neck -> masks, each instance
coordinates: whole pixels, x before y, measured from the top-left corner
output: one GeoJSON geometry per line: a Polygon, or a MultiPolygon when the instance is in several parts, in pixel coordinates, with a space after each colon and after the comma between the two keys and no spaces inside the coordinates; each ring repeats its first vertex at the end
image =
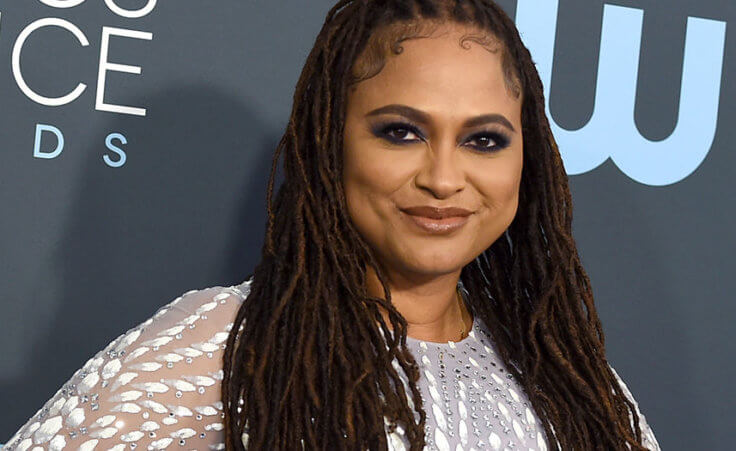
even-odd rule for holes
{"type": "MultiPolygon", "coordinates": [[[[458,299],[457,287],[460,271],[420,281],[394,277],[387,281],[392,300],[392,304],[407,321],[407,335],[416,339],[433,342],[459,341],[469,333],[472,325],[473,319],[462,298],[458,299]]],[[[385,298],[382,286],[373,269],[369,267],[366,273],[366,281],[368,294],[376,297],[385,298]]],[[[382,316],[388,327],[392,329],[387,312],[383,308],[379,307],[382,316]]]]}

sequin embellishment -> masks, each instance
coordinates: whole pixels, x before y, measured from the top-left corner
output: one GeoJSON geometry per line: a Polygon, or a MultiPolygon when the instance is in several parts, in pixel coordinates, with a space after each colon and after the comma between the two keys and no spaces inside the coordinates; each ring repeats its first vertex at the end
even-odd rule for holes
{"type": "Polygon", "coordinates": [[[116,450],[139,449],[153,450],[174,448],[224,450],[223,404],[220,399],[221,363],[222,354],[238,308],[248,294],[251,280],[237,286],[208,288],[188,291],[160,308],[147,320],[118,337],[88,361],[8,441],[2,451],[78,449],[84,451],[108,449],[116,450]]]}
{"type": "MultiPolygon", "coordinates": [[[[118,337],[84,364],[8,441],[2,451],[53,450],[72,449],[84,451],[101,450],[224,449],[223,403],[220,398],[220,383],[223,377],[221,358],[237,310],[250,291],[251,278],[236,286],[208,288],[188,291],[159,309],[147,320],[118,337]]],[[[523,391],[497,356],[488,330],[479,318],[474,317],[473,326],[468,336],[458,342],[434,343],[408,337],[407,344],[419,364],[420,376],[418,386],[427,418],[425,429],[426,449],[446,451],[519,449],[545,451],[549,446],[542,425],[523,391]]],[[[397,424],[393,431],[385,421],[389,450],[409,450],[402,425],[397,424]]],[[[660,449],[643,415],[641,425],[645,446],[655,451],[660,449]]],[[[395,360],[394,364],[409,394],[407,378],[395,360]]],[[[247,450],[248,439],[247,425],[240,439],[247,450]]],[[[627,397],[634,399],[619,378],[627,397]]],[[[406,401],[414,407],[410,396],[406,401]]]]}

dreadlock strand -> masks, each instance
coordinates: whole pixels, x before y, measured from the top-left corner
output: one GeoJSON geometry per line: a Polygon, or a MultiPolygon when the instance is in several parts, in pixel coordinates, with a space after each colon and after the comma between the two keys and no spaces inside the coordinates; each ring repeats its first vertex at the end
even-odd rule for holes
{"type": "Polygon", "coordinates": [[[611,449],[629,443],[639,451],[641,434],[636,415],[628,422],[635,409],[618,384],[605,360],[603,331],[594,306],[590,282],[580,262],[572,235],[572,204],[566,174],[546,116],[542,83],[513,23],[498,5],[488,0],[341,0],[330,9],[296,86],[292,113],[285,133],[275,150],[267,192],[267,227],[262,260],[256,268],[250,296],[240,308],[227,341],[223,382],[227,449],[244,449],[238,434],[246,430],[255,449],[294,449],[300,441],[307,449],[387,449],[383,420],[385,415],[390,428],[402,422],[412,451],[424,447],[425,414],[416,384],[420,376],[415,358],[406,347],[406,320],[393,306],[387,280],[374,254],[352,224],[342,186],[342,135],[347,100],[345,83],[353,78],[353,64],[369,43],[369,37],[397,23],[408,32],[395,34],[399,41],[424,36],[420,21],[467,23],[501,42],[503,72],[515,92],[523,92],[522,116],[525,150],[519,212],[506,233],[460,274],[470,291],[470,307],[489,327],[500,356],[527,393],[549,439],[566,449],[611,449]],[[385,294],[379,298],[366,295],[365,270],[373,267],[385,294]],[[282,153],[286,179],[273,199],[276,168],[282,153]],[[399,371],[408,377],[407,390],[399,371]],[[387,311],[386,322],[378,309],[387,311]],[[241,410],[238,399],[247,401],[241,410]]]}

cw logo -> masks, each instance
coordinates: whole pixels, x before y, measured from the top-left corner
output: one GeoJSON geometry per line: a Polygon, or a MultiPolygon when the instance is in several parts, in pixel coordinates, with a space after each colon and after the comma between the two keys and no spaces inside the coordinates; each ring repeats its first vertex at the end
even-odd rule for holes
{"type": "Polygon", "coordinates": [[[726,22],[688,16],[678,121],[673,134],[661,141],[651,141],[640,135],[634,120],[634,111],[643,19],[643,10],[605,4],[604,9],[594,112],[588,124],[579,130],[566,130],[556,124],[549,110],[549,99],[559,0],[518,0],[516,23],[525,44],[533,56],[542,81],[547,102],[546,110],[568,174],[574,175],[593,170],[609,158],[628,176],[639,183],[655,186],[663,186],[681,181],[698,168],[711,148],[716,130],[726,29],[726,22]]]}

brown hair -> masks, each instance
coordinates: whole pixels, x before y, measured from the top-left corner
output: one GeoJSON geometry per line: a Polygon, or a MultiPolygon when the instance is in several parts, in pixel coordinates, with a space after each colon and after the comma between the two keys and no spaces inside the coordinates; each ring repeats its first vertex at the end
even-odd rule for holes
{"type": "Polygon", "coordinates": [[[375,257],[350,221],[341,182],[343,134],[348,88],[380,71],[388,53],[400,53],[402,40],[424,36],[439,23],[455,23],[480,32],[466,37],[495,51],[500,48],[509,91],[522,97],[523,168],[517,213],[507,232],[460,272],[473,311],[487,324],[503,361],[527,394],[550,442],[567,450],[642,449],[638,414],[606,362],[603,331],[596,313],[589,279],[583,269],[572,235],[572,205],[566,173],[547,120],[542,85],[528,49],[523,45],[515,25],[499,6],[488,0],[341,0],[330,10],[298,80],[288,127],[276,149],[267,193],[268,221],[261,262],[255,267],[249,295],[239,310],[226,344],[222,389],[227,449],[244,449],[243,437],[252,449],[387,449],[385,421],[391,431],[400,423],[413,450],[423,449],[425,414],[417,385],[419,374],[417,362],[406,346],[406,319],[393,307],[387,284],[375,257]],[[383,286],[385,298],[367,295],[364,269],[373,266],[383,286]],[[283,151],[285,178],[272,203],[273,184],[279,157],[283,151]],[[385,324],[377,306],[386,309],[394,333],[385,324]],[[410,394],[405,391],[398,369],[408,377],[410,394]]]}

